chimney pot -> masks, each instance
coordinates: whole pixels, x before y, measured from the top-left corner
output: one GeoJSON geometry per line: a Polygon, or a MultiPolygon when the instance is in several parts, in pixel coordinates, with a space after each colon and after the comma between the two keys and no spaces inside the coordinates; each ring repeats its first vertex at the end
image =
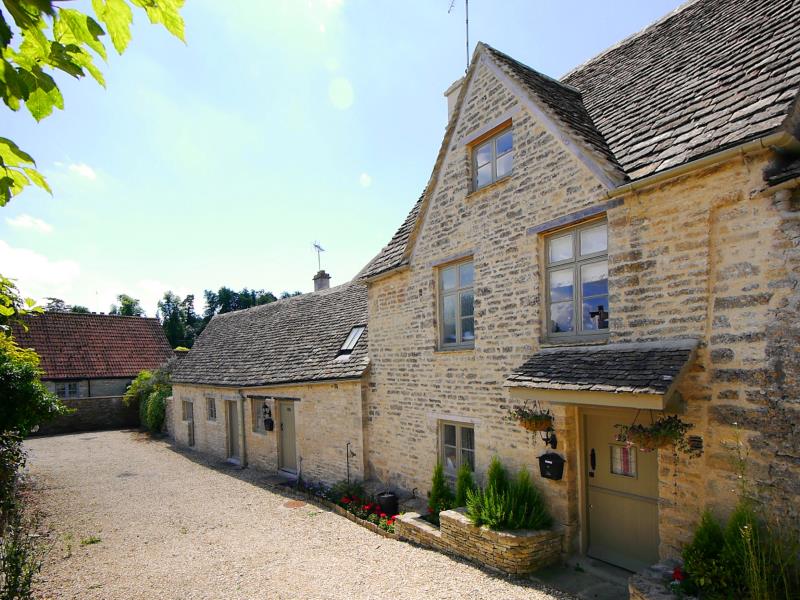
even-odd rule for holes
{"type": "Polygon", "coordinates": [[[315,292],[320,290],[329,289],[331,276],[324,270],[319,270],[313,278],[315,292]]]}

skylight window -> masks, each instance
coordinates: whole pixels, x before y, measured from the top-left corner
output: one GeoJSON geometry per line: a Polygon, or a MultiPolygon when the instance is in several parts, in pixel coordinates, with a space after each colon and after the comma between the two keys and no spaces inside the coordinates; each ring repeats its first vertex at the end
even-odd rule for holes
{"type": "Polygon", "coordinates": [[[365,326],[357,326],[352,328],[348,336],[339,351],[339,355],[350,355],[359,340],[365,329],[365,326]]]}

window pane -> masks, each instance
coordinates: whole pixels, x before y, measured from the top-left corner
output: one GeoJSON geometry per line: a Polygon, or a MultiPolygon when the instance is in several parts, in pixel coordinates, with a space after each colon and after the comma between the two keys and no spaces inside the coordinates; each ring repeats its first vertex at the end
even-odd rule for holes
{"type": "Polygon", "coordinates": [[[474,330],[474,319],[471,317],[462,319],[462,341],[472,341],[475,339],[474,330]]]}
{"type": "Polygon", "coordinates": [[[477,175],[477,187],[479,188],[487,185],[492,182],[492,164],[488,164],[478,168],[477,175]]]}
{"type": "Polygon", "coordinates": [[[445,445],[456,446],[456,427],[453,425],[445,424],[442,429],[443,433],[443,444],[445,445]]]}
{"type": "Polygon", "coordinates": [[[497,159],[497,167],[496,167],[498,179],[507,175],[511,173],[513,165],[513,152],[510,152],[497,159]]]}
{"type": "Polygon", "coordinates": [[[457,285],[457,273],[455,267],[449,267],[442,270],[441,274],[442,286],[442,290],[448,290],[455,289],[457,285]]]}
{"type": "Polygon", "coordinates": [[[443,300],[443,343],[456,343],[456,295],[451,295],[449,296],[445,296],[443,300]]]}
{"type": "Polygon", "coordinates": [[[510,130],[505,133],[499,136],[496,141],[496,153],[498,157],[503,154],[512,150],[513,145],[513,141],[512,131],[510,130]]]}
{"type": "Polygon", "coordinates": [[[473,262],[470,261],[459,265],[460,283],[460,287],[468,287],[472,286],[474,277],[474,271],[473,262]]]}
{"type": "Polygon", "coordinates": [[[573,299],[573,268],[555,270],[550,272],[550,302],[556,302],[573,299]]]}
{"type": "Polygon", "coordinates": [[[572,234],[550,239],[549,242],[549,258],[550,262],[555,262],[572,258],[573,256],[573,237],[572,234]]]}
{"type": "Polygon", "coordinates": [[[583,318],[582,316],[583,328],[586,330],[595,330],[608,329],[608,319],[609,315],[608,308],[608,296],[597,296],[583,302],[583,318]]]}
{"type": "Polygon", "coordinates": [[[602,261],[581,266],[581,275],[582,293],[584,297],[608,294],[608,268],[607,261],[602,261]]]}
{"type": "Polygon", "coordinates": [[[550,305],[551,333],[557,333],[569,332],[573,331],[573,302],[563,302],[550,305]]]}
{"type": "Polygon", "coordinates": [[[461,427],[461,445],[462,449],[474,450],[474,429],[471,427],[461,427]]]}
{"type": "Polygon", "coordinates": [[[637,473],[636,464],[636,449],[632,447],[611,445],[611,459],[612,463],[611,468],[611,473],[630,477],[636,477],[637,473]]]}
{"type": "Polygon", "coordinates": [[[474,307],[474,293],[471,291],[461,292],[460,297],[461,300],[460,305],[461,311],[459,316],[464,317],[472,316],[474,312],[473,305],[474,307]]]}
{"type": "Polygon", "coordinates": [[[464,463],[468,464],[471,471],[475,471],[475,465],[474,452],[469,450],[462,449],[462,464],[464,463]]]}
{"type": "Polygon", "coordinates": [[[607,224],[580,231],[580,241],[581,255],[585,255],[597,252],[605,251],[607,248],[607,224]]]}
{"type": "Polygon", "coordinates": [[[453,472],[457,471],[457,451],[455,447],[449,446],[444,446],[443,449],[444,456],[443,457],[443,465],[445,470],[453,472]]]}
{"type": "Polygon", "coordinates": [[[492,158],[492,153],[491,142],[488,142],[477,148],[476,153],[476,165],[480,167],[490,162],[492,158]]]}

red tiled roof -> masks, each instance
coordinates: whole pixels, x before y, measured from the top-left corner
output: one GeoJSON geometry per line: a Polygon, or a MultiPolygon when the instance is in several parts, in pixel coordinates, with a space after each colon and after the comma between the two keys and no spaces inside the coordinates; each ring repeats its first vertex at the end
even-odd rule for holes
{"type": "Polygon", "coordinates": [[[120,377],[133,377],[142,370],[156,368],[172,357],[173,352],[157,319],[106,315],[50,312],[42,314],[26,316],[25,321],[29,328],[26,332],[17,327],[13,332],[14,339],[21,347],[32,348],[39,354],[45,379],[120,377]]]}

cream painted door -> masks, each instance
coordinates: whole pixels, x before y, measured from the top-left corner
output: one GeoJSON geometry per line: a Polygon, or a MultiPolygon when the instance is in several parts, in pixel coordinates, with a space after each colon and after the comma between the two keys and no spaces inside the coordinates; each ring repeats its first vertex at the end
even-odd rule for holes
{"type": "Polygon", "coordinates": [[[240,443],[240,420],[238,414],[237,402],[233,401],[227,401],[227,426],[228,448],[228,459],[235,462],[241,462],[240,443]]]}
{"type": "Polygon", "coordinates": [[[643,452],[615,441],[615,424],[632,423],[636,412],[584,414],[584,430],[587,492],[588,542],[587,555],[633,571],[637,571],[658,561],[658,475],[657,454],[643,452]]]}
{"type": "Polygon", "coordinates": [[[280,440],[279,469],[296,473],[297,469],[296,444],[295,427],[295,402],[291,401],[280,401],[280,440]]]}

